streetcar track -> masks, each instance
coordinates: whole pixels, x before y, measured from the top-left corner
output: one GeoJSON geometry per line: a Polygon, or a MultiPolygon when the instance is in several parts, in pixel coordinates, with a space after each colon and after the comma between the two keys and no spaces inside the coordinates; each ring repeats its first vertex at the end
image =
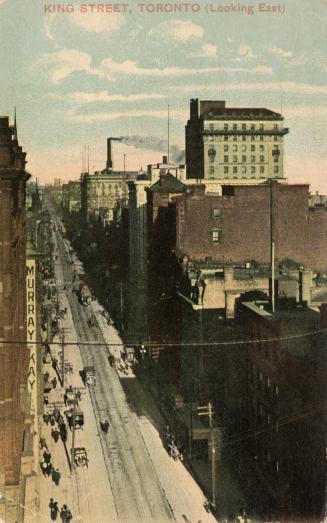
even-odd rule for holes
{"type": "MultiPolygon", "coordinates": [[[[88,387],[99,432],[102,451],[109,480],[112,489],[115,506],[118,518],[127,521],[147,521],[151,516],[151,521],[166,521],[174,518],[171,508],[161,484],[143,437],[139,430],[133,413],[129,409],[123,390],[119,391],[117,385],[121,386],[117,374],[110,368],[105,352],[95,351],[89,351],[87,347],[79,344],[79,347],[84,367],[92,364],[96,369],[96,374],[99,384],[94,388],[88,387]],[[110,440],[101,433],[100,424],[100,416],[104,411],[111,422],[110,440]],[[156,501],[153,490],[154,482],[161,501],[160,509],[155,505],[156,501]],[[132,426],[135,442],[129,441],[128,423],[132,426]],[[111,374],[110,379],[117,380],[116,387],[108,385],[108,374],[111,374]],[[124,399],[123,404],[118,408],[120,394],[124,399]],[[131,490],[133,494],[133,505],[131,508],[131,490]],[[162,510],[165,514],[165,519],[162,518],[162,510]],[[130,476],[133,470],[134,477],[130,476]],[[135,518],[137,512],[138,519],[135,518]],[[137,452],[138,448],[141,452],[137,452]]],[[[75,328],[79,341],[91,341],[90,330],[86,325],[86,320],[84,312],[76,301],[75,297],[67,293],[75,328]]],[[[60,242],[57,242],[63,276],[71,277],[69,268],[63,258],[60,242]]],[[[97,320],[96,325],[92,330],[96,340],[104,341],[103,335],[97,320]]],[[[60,236],[57,231],[60,240],[64,243],[60,236]]]]}

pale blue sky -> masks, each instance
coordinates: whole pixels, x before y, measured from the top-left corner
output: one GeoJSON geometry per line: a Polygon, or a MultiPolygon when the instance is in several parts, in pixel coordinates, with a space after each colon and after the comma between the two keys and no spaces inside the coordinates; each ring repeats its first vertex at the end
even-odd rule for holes
{"type": "MultiPolygon", "coordinates": [[[[73,3],[74,13],[44,13],[44,4],[39,0],[0,0],[0,113],[12,115],[16,104],[19,124],[19,138],[28,155],[30,172],[44,181],[57,177],[64,179],[78,178],[82,164],[83,144],[90,144],[90,167],[103,168],[105,160],[105,139],[109,136],[132,135],[166,137],[167,104],[171,105],[171,142],[184,149],[184,128],[188,115],[189,99],[195,97],[202,99],[224,99],[229,106],[262,106],[279,111],[282,105],[286,124],[291,130],[286,139],[286,172],[290,181],[309,181],[313,190],[327,191],[327,148],[326,143],[327,119],[326,48],[327,4],[326,0],[284,0],[285,13],[258,13],[259,2],[211,2],[214,7],[235,6],[255,6],[255,15],[240,13],[205,13],[205,0],[198,2],[201,8],[199,13],[141,13],[135,0],[128,2],[130,12],[120,14],[79,12],[80,3],[73,3]]],[[[127,151],[127,168],[135,168],[160,159],[162,152],[143,150],[121,145],[118,149],[118,161],[121,166],[123,153],[127,151]]]]}

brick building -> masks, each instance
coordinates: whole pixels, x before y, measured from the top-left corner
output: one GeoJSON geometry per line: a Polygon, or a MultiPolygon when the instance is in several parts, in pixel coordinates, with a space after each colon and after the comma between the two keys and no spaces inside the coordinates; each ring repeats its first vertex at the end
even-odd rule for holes
{"type": "Polygon", "coordinates": [[[264,265],[270,265],[271,235],[273,234],[275,241],[276,262],[291,259],[306,268],[321,272],[327,270],[327,213],[325,207],[309,208],[308,202],[309,194],[309,185],[287,185],[274,181],[254,186],[224,186],[222,195],[205,194],[203,185],[194,186],[193,190],[176,200],[177,211],[176,224],[176,242],[177,252],[181,255],[185,255],[192,260],[226,264],[239,262],[243,263],[253,260],[264,265]]]}
{"type": "Polygon", "coordinates": [[[253,344],[245,344],[248,372],[247,400],[248,436],[240,453],[252,458],[252,463],[246,462],[252,469],[252,477],[257,478],[274,514],[292,520],[296,516],[296,521],[319,521],[324,501],[325,478],[326,419],[325,404],[326,392],[325,377],[327,369],[327,361],[325,353],[326,333],[319,333],[319,329],[326,326],[326,315],[305,307],[278,308],[275,313],[271,313],[267,302],[243,302],[243,314],[249,337],[258,341],[253,344]],[[267,339],[275,340],[268,343],[267,339]]]}
{"type": "Polygon", "coordinates": [[[0,214],[1,218],[0,237],[0,490],[1,494],[0,505],[0,519],[10,522],[18,519],[16,511],[19,504],[19,486],[21,471],[21,462],[24,437],[24,428],[29,359],[29,355],[26,346],[26,310],[25,255],[26,243],[25,220],[25,187],[28,176],[25,170],[25,155],[18,143],[16,126],[10,126],[8,117],[0,117],[0,214]]]}
{"type": "Polygon", "coordinates": [[[186,126],[186,175],[188,179],[203,179],[228,180],[235,179],[239,181],[252,179],[259,180],[275,178],[279,179],[284,177],[283,159],[284,155],[284,135],[288,134],[288,129],[284,127],[282,115],[265,108],[227,108],[224,101],[201,101],[193,98],[190,102],[190,118],[186,126]]]}

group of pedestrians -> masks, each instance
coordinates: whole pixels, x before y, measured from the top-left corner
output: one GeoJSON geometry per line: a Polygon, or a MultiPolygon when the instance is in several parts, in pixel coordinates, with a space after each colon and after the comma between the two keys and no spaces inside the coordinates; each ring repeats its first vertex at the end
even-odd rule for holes
{"type": "MultiPolygon", "coordinates": [[[[59,486],[61,475],[57,467],[56,469],[51,462],[51,455],[46,446],[46,448],[43,453],[43,462],[41,459],[40,464],[40,466],[42,470],[44,476],[48,476],[48,478],[51,474],[52,481],[56,484],[54,485],[59,486]]],[[[41,440],[46,441],[42,437],[41,440]]]]}
{"type": "Polygon", "coordinates": [[[50,516],[52,521],[56,521],[58,514],[58,512],[63,523],[69,523],[72,519],[72,514],[70,510],[65,503],[60,510],[60,514],[59,511],[58,502],[53,500],[53,498],[50,498],[49,509],[50,507],[50,516]]]}

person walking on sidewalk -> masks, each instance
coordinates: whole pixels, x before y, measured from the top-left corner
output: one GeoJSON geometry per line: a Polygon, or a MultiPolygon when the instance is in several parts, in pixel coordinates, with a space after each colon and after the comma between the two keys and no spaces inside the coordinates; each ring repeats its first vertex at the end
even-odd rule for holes
{"type": "Polygon", "coordinates": [[[52,429],[51,434],[52,437],[55,442],[58,442],[59,438],[60,435],[58,430],[56,429],[52,429]]]}
{"type": "Polygon", "coordinates": [[[70,522],[72,518],[72,514],[70,510],[68,509],[67,505],[64,504],[60,512],[60,516],[62,520],[63,523],[68,523],[70,522]]]}
{"type": "Polygon", "coordinates": [[[53,387],[53,389],[55,389],[57,385],[57,381],[56,377],[54,377],[51,382],[53,387]]]}
{"type": "Polygon", "coordinates": [[[54,521],[57,519],[58,511],[59,513],[58,503],[51,498],[50,497],[50,502],[49,504],[51,520],[54,521]]]}

